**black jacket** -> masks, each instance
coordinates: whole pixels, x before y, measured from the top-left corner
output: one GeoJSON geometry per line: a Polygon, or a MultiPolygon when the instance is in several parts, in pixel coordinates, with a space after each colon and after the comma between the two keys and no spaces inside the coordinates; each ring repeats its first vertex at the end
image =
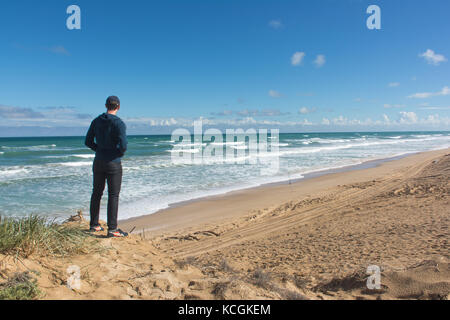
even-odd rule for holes
{"type": "Polygon", "coordinates": [[[97,159],[109,162],[109,161],[120,162],[121,158],[125,153],[127,149],[126,126],[124,122],[118,117],[114,115],[106,113],[103,113],[95,119],[92,122],[86,136],[85,145],[96,152],[96,159],[97,159]]]}

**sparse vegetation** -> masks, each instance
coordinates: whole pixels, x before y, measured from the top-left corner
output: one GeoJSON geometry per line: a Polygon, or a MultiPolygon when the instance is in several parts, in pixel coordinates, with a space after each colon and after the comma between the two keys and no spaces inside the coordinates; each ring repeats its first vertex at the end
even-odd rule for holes
{"type": "Polygon", "coordinates": [[[183,259],[178,259],[174,260],[175,265],[179,268],[182,269],[186,268],[187,266],[195,264],[196,258],[192,256],[190,256],[183,259]]]}
{"type": "Polygon", "coordinates": [[[214,285],[212,292],[217,299],[221,299],[221,300],[225,299],[225,292],[230,282],[219,282],[214,285]]]}
{"type": "Polygon", "coordinates": [[[74,225],[58,224],[53,221],[50,221],[46,218],[33,215],[17,219],[11,218],[0,218],[0,254],[20,256],[25,258],[35,253],[49,255],[62,256],[83,253],[87,253],[98,247],[97,242],[86,232],[81,227],[74,225]]]}
{"type": "Polygon", "coordinates": [[[327,282],[321,283],[317,285],[312,289],[315,291],[323,291],[321,292],[343,290],[348,291],[356,289],[366,289],[366,274],[359,270],[358,271],[347,275],[341,278],[334,278],[327,282]]]}
{"type": "Polygon", "coordinates": [[[258,269],[252,274],[252,278],[253,282],[255,285],[265,289],[270,289],[271,285],[271,278],[270,274],[260,269],[258,269]]]}
{"type": "Polygon", "coordinates": [[[223,259],[221,262],[219,267],[222,271],[230,273],[230,272],[234,272],[234,269],[228,264],[227,260],[223,259]]]}
{"type": "Polygon", "coordinates": [[[305,289],[307,287],[308,281],[304,278],[299,277],[301,276],[295,275],[294,274],[293,281],[297,288],[301,289],[305,289]]]}
{"type": "Polygon", "coordinates": [[[15,273],[6,283],[0,284],[0,300],[31,300],[39,298],[42,294],[37,285],[36,280],[31,277],[29,272],[25,272],[21,273],[15,273]]]}
{"type": "Polygon", "coordinates": [[[307,298],[301,294],[295,291],[290,290],[282,288],[276,287],[278,286],[273,286],[273,290],[278,293],[281,297],[282,299],[289,300],[307,300],[307,298]]]}

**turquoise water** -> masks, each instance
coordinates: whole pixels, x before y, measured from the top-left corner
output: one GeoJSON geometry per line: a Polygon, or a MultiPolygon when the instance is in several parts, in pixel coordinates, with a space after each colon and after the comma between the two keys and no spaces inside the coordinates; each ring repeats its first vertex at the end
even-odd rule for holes
{"type": "MultiPolygon", "coordinates": [[[[177,143],[173,141],[169,135],[151,136],[128,136],[129,148],[126,155],[122,160],[124,171],[119,217],[121,219],[152,213],[173,203],[260,185],[266,183],[275,182],[302,177],[306,173],[361,163],[368,160],[380,159],[409,153],[450,147],[450,132],[384,132],[382,133],[330,133],[280,134],[277,142],[269,141],[278,147],[276,152],[270,155],[270,161],[279,161],[279,170],[268,175],[261,175],[261,168],[268,164],[253,160],[260,160],[260,156],[251,152],[245,142],[234,142],[230,144],[233,149],[239,150],[241,159],[245,159],[245,163],[236,163],[232,161],[222,161],[207,157],[199,163],[174,163],[172,156],[177,143]]],[[[84,146],[84,137],[37,137],[33,138],[0,138],[0,216],[21,216],[33,213],[56,218],[66,218],[80,208],[88,214],[89,203],[92,184],[92,162],[95,154],[84,146]]],[[[189,150],[192,155],[201,154],[212,142],[192,143],[189,150]]],[[[106,196],[102,201],[102,219],[105,219],[106,196]]]]}

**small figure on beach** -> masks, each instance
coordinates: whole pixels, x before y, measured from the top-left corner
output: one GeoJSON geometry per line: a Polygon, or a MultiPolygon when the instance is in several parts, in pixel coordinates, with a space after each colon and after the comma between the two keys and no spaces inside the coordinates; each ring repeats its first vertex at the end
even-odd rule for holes
{"type": "Polygon", "coordinates": [[[95,152],[95,156],[93,164],[93,190],[90,205],[90,232],[99,232],[104,230],[99,223],[100,204],[106,181],[108,186],[107,222],[108,228],[107,237],[126,237],[128,234],[119,229],[117,224],[118,216],[119,194],[120,194],[122,179],[122,168],[121,159],[124,155],[127,149],[126,126],[124,122],[116,115],[120,108],[120,99],[116,96],[109,96],[105,104],[107,111],[93,120],[86,135],[85,145],[95,152]]]}

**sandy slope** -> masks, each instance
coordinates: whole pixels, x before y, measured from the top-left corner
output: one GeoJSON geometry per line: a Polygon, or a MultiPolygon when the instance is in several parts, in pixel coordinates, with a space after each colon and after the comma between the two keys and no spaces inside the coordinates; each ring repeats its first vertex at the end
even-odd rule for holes
{"type": "Polygon", "coordinates": [[[214,298],[237,299],[366,299],[421,298],[448,299],[450,291],[449,245],[450,195],[450,158],[449,149],[418,154],[386,163],[374,168],[331,174],[290,185],[270,186],[207,199],[141,218],[122,222],[125,230],[137,225],[136,230],[148,229],[144,234],[135,234],[129,239],[99,239],[106,249],[99,253],[65,259],[46,259],[35,257],[18,263],[1,256],[0,274],[7,275],[18,270],[33,269],[41,271],[39,282],[49,299],[121,299],[134,298],[157,299],[197,299],[214,298]],[[66,285],[66,268],[72,264],[80,265],[82,282],[81,290],[70,290],[66,285]],[[370,264],[381,267],[381,290],[369,290],[366,286],[366,269],[370,264]]]}

